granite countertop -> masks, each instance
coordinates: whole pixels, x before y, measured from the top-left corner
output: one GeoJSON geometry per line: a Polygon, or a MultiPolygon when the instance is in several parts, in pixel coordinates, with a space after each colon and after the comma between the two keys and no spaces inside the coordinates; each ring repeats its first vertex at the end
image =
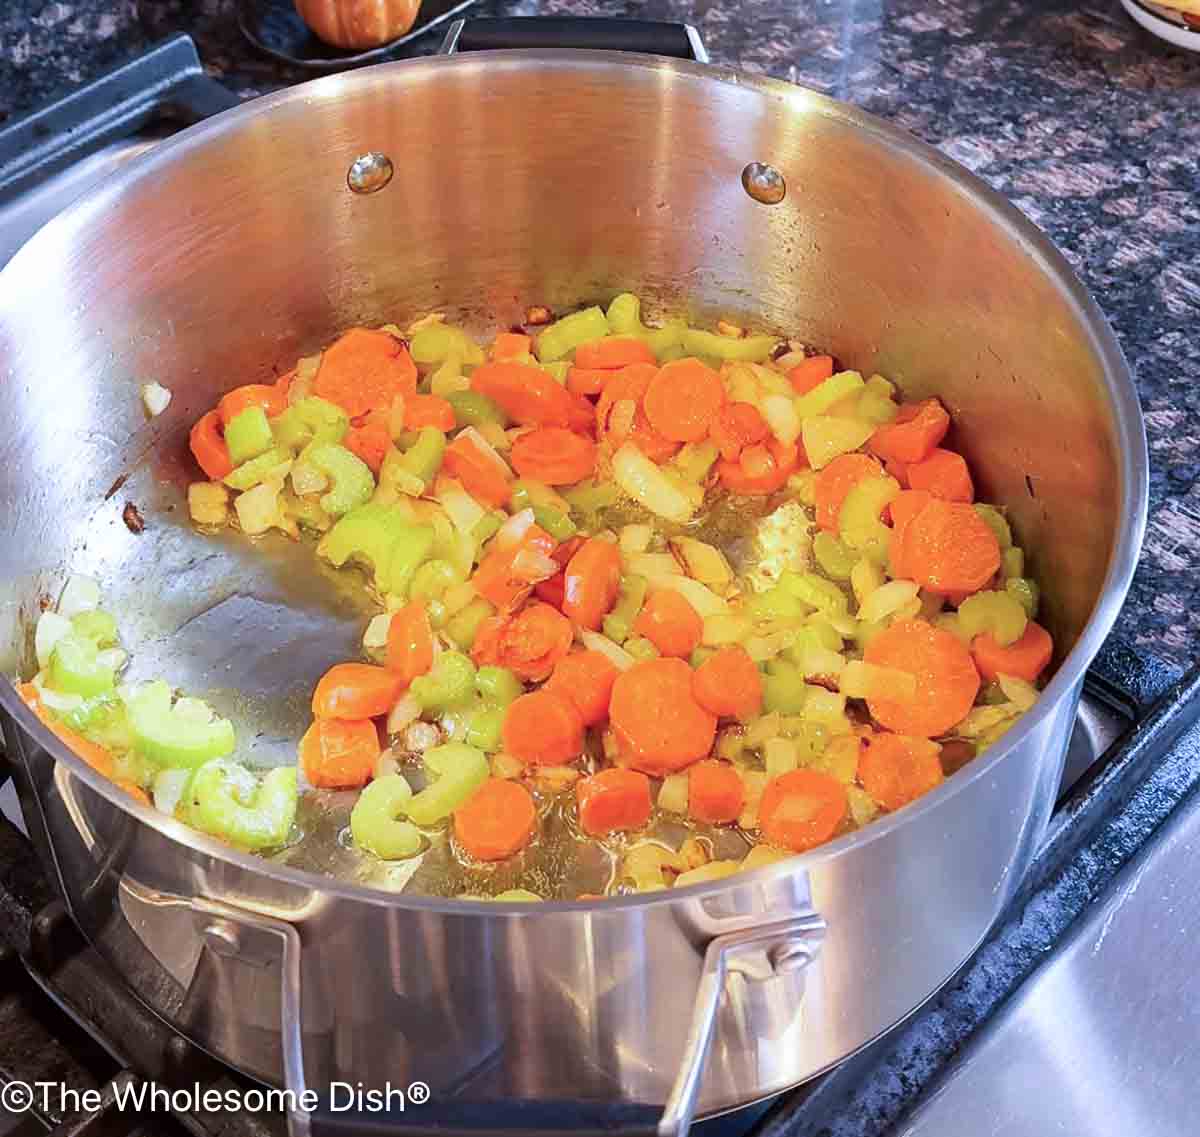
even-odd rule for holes
{"type": "MultiPolygon", "coordinates": [[[[1123,640],[1182,664],[1192,661],[1200,619],[1200,338],[1191,334],[1200,318],[1200,121],[1194,112],[1200,87],[1200,57],[1169,48],[1138,28],[1114,0],[736,0],[650,0],[642,4],[612,0],[481,0],[479,14],[597,14],[685,20],[699,26],[714,61],[796,82],[863,106],[942,148],[1014,201],[1062,249],[1106,312],[1135,371],[1149,431],[1152,481],[1149,525],[1141,566],[1117,629],[1123,640]]],[[[0,15],[0,116],[19,114],[180,30],[192,33],[209,70],[247,97],[309,77],[259,56],[239,35],[234,0],[10,0],[0,15]]],[[[412,44],[412,55],[435,50],[437,34],[412,44]]]]}

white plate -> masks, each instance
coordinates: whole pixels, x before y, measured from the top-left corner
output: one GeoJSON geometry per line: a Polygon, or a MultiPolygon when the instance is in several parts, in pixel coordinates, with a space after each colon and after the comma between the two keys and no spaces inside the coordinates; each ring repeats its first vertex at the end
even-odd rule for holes
{"type": "Polygon", "coordinates": [[[1176,46],[1193,51],[1200,51],[1200,28],[1192,28],[1183,23],[1175,11],[1141,0],[1121,0],[1122,4],[1131,17],[1145,29],[1176,46]]]}

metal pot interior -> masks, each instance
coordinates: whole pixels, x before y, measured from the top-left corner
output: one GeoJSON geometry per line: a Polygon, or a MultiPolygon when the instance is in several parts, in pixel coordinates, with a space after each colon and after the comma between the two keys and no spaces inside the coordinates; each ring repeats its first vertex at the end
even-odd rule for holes
{"type": "MultiPolygon", "coordinates": [[[[834,352],[847,366],[892,377],[910,398],[938,394],[954,415],[953,445],[969,457],[981,499],[1004,503],[1044,592],[1044,617],[1064,655],[1100,608],[1092,651],[1123,594],[1144,507],[1144,445],[1127,376],[1105,326],[1047,245],[1009,211],[927,150],[843,107],[784,84],[745,81],[691,65],[587,53],[506,53],[388,66],[321,80],[220,117],[164,145],[48,226],[0,275],[0,359],[9,410],[0,427],[0,667],[27,673],[38,602],[72,570],[97,576],[120,619],[134,679],[161,675],[210,699],[241,724],[245,756],[265,763],[292,761],[314,679],[332,662],[356,654],[365,607],[358,589],[280,540],[198,536],[188,523],[184,492],[193,476],[186,429],[230,385],[270,377],[354,323],[404,322],[435,309],[482,327],[513,324],[531,301],[562,309],[636,290],[652,312],[749,318],[834,352]],[[347,170],[367,150],[388,154],[396,171],[389,185],[370,196],[349,191],[347,170]],[[781,204],[760,205],[742,189],[741,171],[752,160],[775,165],[789,187],[781,204]],[[166,414],[147,422],[138,387],[154,379],[174,392],[166,414]],[[147,517],[145,532],[132,534],[120,517],[129,500],[147,517]]],[[[331,846],[308,867],[331,868],[339,852],[331,846]]]]}

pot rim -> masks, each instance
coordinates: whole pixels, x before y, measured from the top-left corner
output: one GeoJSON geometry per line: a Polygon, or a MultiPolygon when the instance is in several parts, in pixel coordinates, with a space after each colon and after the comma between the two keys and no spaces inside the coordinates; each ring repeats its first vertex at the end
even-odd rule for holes
{"type": "Polygon", "coordinates": [[[916,802],[811,851],[728,878],[675,889],[588,901],[496,902],[413,895],[350,882],[279,864],[238,850],[132,799],[67,748],[19,698],[11,681],[0,684],[0,703],[21,729],[107,801],[190,850],[290,886],[375,905],[462,916],[514,916],[599,911],[615,913],[714,895],[730,888],[761,884],[795,875],[871,843],[931,812],[988,773],[1027,741],[1062,700],[1072,698],[1124,602],[1138,560],[1148,509],[1148,452],[1141,409],[1130,370],[1105,316],[1054,244],[1010,202],[959,163],[905,131],[857,107],[782,80],[743,74],[731,68],[621,52],[560,49],[493,51],[386,63],[348,73],[322,77],[255,99],[178,133],[104,180],[45,225],[9,264],[20,266],[42,240],[61,240],[71,227],[83,227],[104,210],[105,202],[182,154],[205,145],[236,122],[243,124],[289,105],[330,98],[387,81],[434,81],[445,69],[600,69],[645,70],[753,91],[780,106],[776,113],[813,113],[842,120],[947,179],[998,227],[1020,244],[1071,303],[1100,363],[1116,421],[1121,520],[1098,600],[1082,632],[1033,707],[995,745],[916,802]]]}

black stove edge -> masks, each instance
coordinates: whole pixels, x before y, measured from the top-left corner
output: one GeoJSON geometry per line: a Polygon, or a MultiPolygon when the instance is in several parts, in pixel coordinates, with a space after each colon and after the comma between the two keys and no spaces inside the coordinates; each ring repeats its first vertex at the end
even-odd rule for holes
{"type": "MultiPolygon", "coordinates": [[[[1199,665],[1168,686],[1143,719],[1069,795],[1052,820],[1050,832],[1018,894],[987,939],[942,991],[892,1032],[841,1065],[812,1088],[804,1087],[779,1100],[748,1137],[880,1137],[893,1132],[937,1081],[964,1043],[1024,982],[1056,948],[1078,915],[1103,893],[1121,868],[1130,862],[1200,784],[1200,669],[1199,665]]],[[[1142,676],[1136,689],[1141,697],[1160,680],[1142,676]]]]}

